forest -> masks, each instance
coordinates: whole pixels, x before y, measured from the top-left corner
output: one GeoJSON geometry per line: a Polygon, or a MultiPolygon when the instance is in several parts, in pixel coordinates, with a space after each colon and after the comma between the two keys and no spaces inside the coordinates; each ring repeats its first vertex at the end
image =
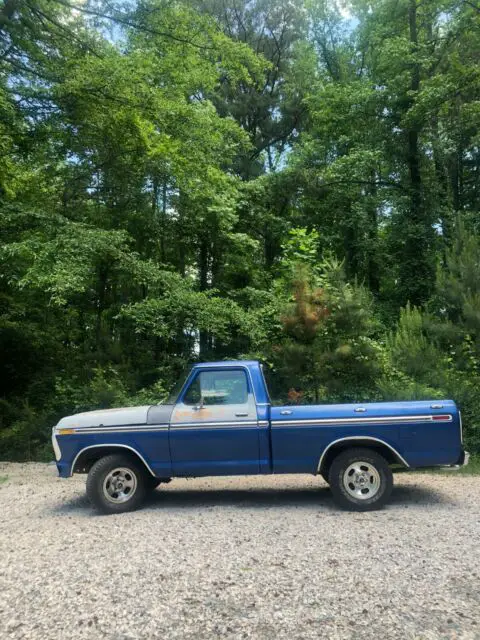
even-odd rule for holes
{"type": "Polygon", "coordinates": [[[0,460],[51,460],[50,430],[61,416],[89,409],[161,402],[190,362],[254,357],[264,362],[273,402],[308,403],[444,398],[454,398],[462,410],[466,448],[480,454],[480,5],[474,0],[2,0],[0,14],[0,460]]]}

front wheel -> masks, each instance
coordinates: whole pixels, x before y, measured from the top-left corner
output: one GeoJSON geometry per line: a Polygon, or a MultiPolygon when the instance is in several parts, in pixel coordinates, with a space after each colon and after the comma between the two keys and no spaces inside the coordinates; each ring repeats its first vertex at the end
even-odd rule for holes
{"type": "Polygon", "coordinates": [[[97,461],[91,468],[87,478],[86,489],[87,495],[93,506],[103,513],[121,513],[137,509],[142,503],[145,497],[146,489],[145,473],[141,466],[125,455],[113,454],[104,457],[97,461]]]}
{"type": "Polygon", "coordinates": [[[385,458],[373,450],[364,448],[348,449],[339,454],[333,461],[329,471],[329,482],[335,501],[343,508],[355,511],[368,511],[382,508],[389,499],[393,486],[393,477],[392,472],[385,458]]]}

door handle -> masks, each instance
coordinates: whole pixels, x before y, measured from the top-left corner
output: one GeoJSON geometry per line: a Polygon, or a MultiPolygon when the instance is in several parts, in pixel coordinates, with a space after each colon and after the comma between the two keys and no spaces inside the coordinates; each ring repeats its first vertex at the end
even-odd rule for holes
{"type": "Polygon", "coordinates": [[[198,411],[204,409],[204,405],[196,405],[192,408],[196,411],[198,411]]]}
{"type": "Polygon", "coordinates": [[[290,410],[283,410],[279,413],[282,415],[288,415],[292,414],[292,411],[290,410]]]}
{"type": "Polygon", "coordinates": [[[353,410],[356,412],[362,413],[367,411],[367,409],[363,407],[358,407],[353,410]]]}
{"type": "Polygon", "coordinates": [[[248,412],[244,413],[240,412],[239,413],[235,413],[235,416],[238,417],[246,417],[248,416],[248,412]]]}

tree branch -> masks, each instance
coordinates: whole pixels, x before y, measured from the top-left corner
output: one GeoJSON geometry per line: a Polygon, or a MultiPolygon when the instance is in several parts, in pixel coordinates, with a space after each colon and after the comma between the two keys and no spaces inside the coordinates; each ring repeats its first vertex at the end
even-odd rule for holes
{"type": "Polygon", "coordinates": [[[365,180],[345,179],[343,180],[338,180],[329,182],[325,182],[317,183],[317,186],[322,187],[330,187],[340,185],[347,185],[351,184],[358,185],[381,186],[386,187],[390,187],[405,191],[405,189],[402,184],[391,181],[385,180],[365,180]]]}
{"type": "Polygon", "coordinates": [[[477,13],[480,13],[480,6],[475,5],[474,3],[469,1],[470,0],[464,0],[464,4],[465,4],[469,6],[474,9],[477,13]]]}
{"type": "Polygon", "coordinates": [[[47,14],[42,11],[37,7],[29,3],[27,3],[32,13],[38,16],[43,23],[42,18],[49,22],[53,25],[59,30],[59,34],[61,38],[68,39],[72,39],[78,43],[87,50],[101,60],[102,56],[87,43],[80,38],[69,29],[60,23],[51,16],[47,14]]]}
{"type": "Polygon", "coordinates": [[[133,29],[154,35],[167,38],[180,43],[189,45],[196,48],[204,50],[215,50],[216,47],[195,43],[190,40],[176,36],[171,33],[157,30],[143,24],[139,24],[130,20],[125,14],[121,14],[118,11],[110,15],[102,11],[89,8],[79,5],[72,4],[66,0],[51,0],[54,2],[71,9],[85,14],[106,19],[123,25],[133,29]]]}

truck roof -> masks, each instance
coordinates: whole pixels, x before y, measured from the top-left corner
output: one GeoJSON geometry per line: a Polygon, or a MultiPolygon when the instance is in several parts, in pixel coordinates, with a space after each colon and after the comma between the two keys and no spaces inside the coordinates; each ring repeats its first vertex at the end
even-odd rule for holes
{"type": "Polygon", "coordinates": [[[259,362],[255,360],[231,360],[227,361],[221,361],[202,363],[197,363],[193,365],[193,368],[199,368],[197,367],[207,368],[211,367],[234,366],[258,366],[259,362]]]}

